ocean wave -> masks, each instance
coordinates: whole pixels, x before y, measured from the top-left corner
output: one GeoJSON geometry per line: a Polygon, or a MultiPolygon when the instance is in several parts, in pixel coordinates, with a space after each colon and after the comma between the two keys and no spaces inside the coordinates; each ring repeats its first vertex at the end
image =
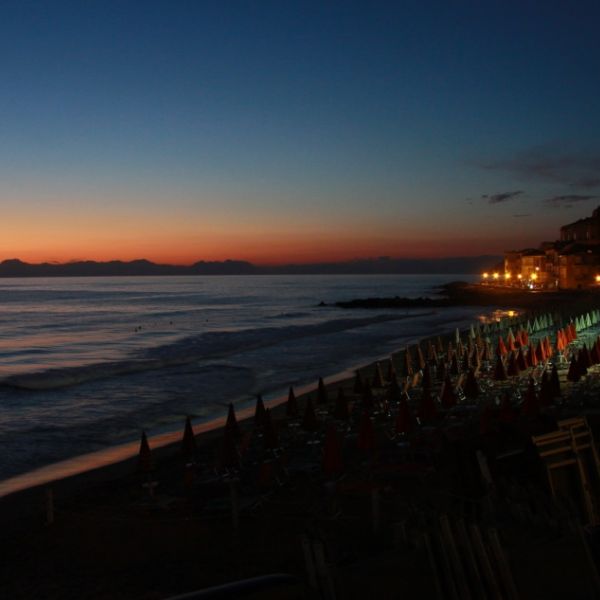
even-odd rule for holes
{"type": "Polygon", "coordinates": [[[269,347],[283,342],[310,337],[318,337],[347,330],[362,328],[380,323],[436,314],[421,312],[404,314],[384,314],[361,318],[336,319],[310,325],[292,325],[280,327],[255,328],[242,330],[206,332],[202,334],[183,338],[174,342],[136,352],[135,358],[119,361],[104,362],[10,375],[0,380],[0,385],[26,390],[48,390],[75,386],[89,381],[157,370],[204,360],[221,359],[246,351],[269,347]]]}

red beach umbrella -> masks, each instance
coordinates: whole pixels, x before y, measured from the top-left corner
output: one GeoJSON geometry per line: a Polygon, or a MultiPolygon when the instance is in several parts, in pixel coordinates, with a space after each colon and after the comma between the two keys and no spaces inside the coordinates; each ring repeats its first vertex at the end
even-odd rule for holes
{"type": "MultiPolygon", "coordinates": [[[[235,440],[239,440],[241,437],[241,433],[237,419],[235,414],[235,410],[233,405],[231,402],[229,405],[228,414],[225,427],[230,430],[235,440]]],[[[263,407],[264,410],[264,404],[263,407]]]]}
{"type": "Polygon", "coordinates": [[[532,343],[530,343],[529,348],[528,355],[527,353],[528,362],[530,367],[536,367],[538,363],[538,358],[537,358],[535,349],[532,343]]]}
{"type": "Polygon", "coordinates": [[[265,450],[271,450],[275,449],[279,447],[279,440],[275,426],[273,422],[271,414],[271,410],[265,410],[264,421],[263,443],[265,450]]]}
{"type": "Polygon", "coordinates": [[[359,394],[362,392],[363,388],[363,381],[359,370],[358,369],[355,373],[354,383],[353,387],[353,391],[355,394],[359,394]]]}
{"type": "Polygon", "coordinates": [[[543,341],[544,341],[544,348],[546,356],[548,359],[552,357],[553,353],[553,350],[551,342],[548,336],[546,336],[543,341]]]}
{"type": "Polygon", "coordinates": [[[301,426],[304,430],[309,432],[313,432],[317,430],[319,425],[311,397],[309,395],[306,402],[305,410],[301,426]]]}
{"type": "Polygon", "coordinates": [[[426,362],[424,358],[420,344],[416,344],[417,352],[417,364],[419,368],[419,370],[422,370],[425,366],[426,362]]]}
{"type": "Polygon", "coordinates": [[[535,352],[538,363],[540,362],[543,363],[546,361],[546,354],[541,340],[538,340],[538,344],[537,344],[535,352]]]}
{"type": "Polygon", "coordinates": [[[502,356],[506,355],[508,351],[503,340],[502,336],[499,336],[498,342],[496,350],[496,353],[498,356],[502,356]]]}
{"type": "Polygon", "coordinates": [[[350,414],[349,407],[349,402],[345,395],[342,386],[338,390],[337,398],[336,399],[333,414],[334,418],[345,421],[349,419],[350,414]]]}
{"type": "Polygon", "coordinates": [[[469,369],[463,391],[466,397],[472,400],[476,399],[479,395],[480,391],[475,374],[473,369],[469,369]]]}
{"type": "Polygon", "coordinates": [[[375,371],[372,380],[371,387],[376,389],[380,389],[384,387],[384,381],[379,362],[377,362],[375,366],[375,371]]]}
{"type": "Polygon", "coordinates": [[[442,406],[446,409],[451,408],[456,405],[457,401],[456,395],[449,375],[447,374],[443,384],[440,398],[442,406]]]}
{"type": "Polygon", "coordinates": [[[529,383],[525,398],[523,404],[521,408],[521,415],[528,417],[536,417],[539,413],[539,404],[536,392],[535,391],[534,379],[531,376],[529,379],[529,383]]]}
{"type": "Polygon", "coordinates": [[[507,374],[504,365],[503,360],[500,354],[497,357],[496,364],[494,372],[494,381],[503,381],[507,380],[507,374]]]}
{"type": "Polygon", "coordinates": [[[286,413],[288,417],[293,418],[297,418],[299,414],[299,411],[296,397],[292,386],[290,386],[289,389],[288,397],[286,405],[286,413]]]}
{"type": "Polygon", "coordinates": [[[437,416],[437,409],[429,388],[424,388],[422,396],[420,402],[418,412],[418,416],[422,423],[428,423],[435,420],[437,416]]]}
{"type": "Polygon", "coordinates": [[[153,468],[153,461],[149,445],[145,431],[142,431],[142,433],[138,457],[138,467],[142,472],[146,473],[150,472],[153,468]]]}
{"type": "Polygon", "coordinates": [[[409,377],[413,375],[414,373],[411,354],[408,346],[405,350],[403,358],[404,365],[403,374],[404,376],[409,377]]]}
{"type": "Polygon", "coordinates": [[[525,371],[528,367],[524,351],[523,346],[521,346],[518,351],[517,360],[517,364],[520,371],[525,371]]]}
{"type": "Polygon", "coordinates": [[[432,380],[429,366],[430,365],[426,364],[423,370],[423,375],[421,383],[423,388],[426,389],[430,389],[432,384],[432,380]]]}
{"type": "Polygon", "coordinates": [[[410,408],[407,401],[404,396],[400,401],[398,414],[396,419],[395,428],[397,434],[405,434],[409,433],[413,430],[414,426],[413,417],[411,413],[410,408]]]}
{"type": "Polygon", "coordinates": [[[515,352],[511,352],[509,359],[508,366],[506,373],[510,377],[518,376],[520,371],[518,363],[515,352]]]}
{"type": "Polygon", "coordinates": [[[264,424],[263,423],[265,412],[265,408],[263,400],[261,395],[259,394],[257,397],[255,408],[255,414],[254,416],[255,426],[260,427],[264,424]]]}
{"type": "Polygon", "coordinates": [[[184,455],[188,460],[194,458],[197,450],[195,438],[189,415],[186,419],[182,441],[182,450],[184,455]]]}
{"type": "Polygon", "coordinates": [[[556,337],[556,347],[558,351],[562,351],[565,347],[563,333],[561,329],[560,328],[557,332],[556,337]]]}
{"type": "Polygon", "coordinates": [[[331,476],[339,473],[343,470],[342,449],[340,440],[336,430],[334,424],[330,423],[326,431],[323,449],[323,458],[322,462],[323,470],[326,475],[331,476]]]}
{"type": "Polygon", "coordinates": [[[239,455],[232,432],[229,428],[225,427],[218,458],[218,463],[220,468],[227,469],[235,468],[239,467],[239,463],[240,459],[239,455]]]}
{"type": "Polygon", "coordinates": [[[551,387],[550,376],[547,370],[544,370],[541,380],[540,385],[539,403],[542,407],[546,407],[552,405],[553,396],[551,387]]]}
{"type": "Polygon", "coordinates": [[[573,354],[568,371],[567,376],[567,380],[573,382],[578,382],[581,378],[581,371],[580,366],[576,357],[575,354],[573,354]]]}
{"type": "Polygon", "coordinates": [[[516,419],[516,415],[511,403],[508,393],[505,393],[502,399],[498,417],[501,422],[507,424],[513,423],[516,419]]]}
{"type": "Polygon", "coordinates": [[[553,398],[561,397],[560,379],[559,381],[558,371],[556,365],[554,364],[551,372],[550,379],[551,387],[553,398]]]}
{"type": "Polygon", "coordinates": [[[455,353],[454,353],[451,360],[450,368],[449,370],[451,375],[456,376],[458,376],[460,372],[458,364],[457,354],[455,353]]]}
{"type": "Polygon", "coordinates": [[[361,417],[357,439],[357,444],[358,448],[364,451],[372,451],[375,446],[375,431],[371,420],[367,411],[364,411],[361,417]]]}
{"type": "Polygon", "coordinates": [[[366,382],[362,392],[361,399],[363,407],[367,410],[372,410],[374,407],[374,400],[371,387],[368,382],[366,382]]]}
{"type": "Polygon", "coordinates": [[[322,377],[319,377],[318,384],[317,402],[320,406],[328,403],[328,395],[327,390],[322,377]]]}
{"type": "Polygon", "coordinates": [[[388,362],[388,367],[387,378],[388,382],[391,382],[397,378],[397,376],[392,357],[390,358],[388,362]]]}
{"type": "Polygon", "coordinates": [[[582,347],[577,354],[577,363],[579,370],[580,376],[583,377],[587,375],[587,362],[585,354],[582,347]]]}

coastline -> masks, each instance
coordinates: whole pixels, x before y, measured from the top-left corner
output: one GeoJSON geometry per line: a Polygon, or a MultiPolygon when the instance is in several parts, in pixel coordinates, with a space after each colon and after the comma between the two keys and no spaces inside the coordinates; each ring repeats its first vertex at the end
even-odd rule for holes
{"type": "MultiPolygon", "coordinates": [[[[376,558],[382,569],[377,579],[381,589],[396,589],[398,574],[409,598],[435,593],[427,556],[409,528],[399,535],[397,525],[388,521],[384,529],[373,530],[371,523],[381,509],[390,516],[393,508],[374,493],[401,501],[394,510],[408,519],[438,518],[442,513],[465,510],[465,501],[477,503],[478,491],[472,499],[452,493],[453,485],[464,486],[465,481],[452,482],[453,476],[446,463],[456,451],[461,469],[467,468],[459,456],[474,449],[473,439],[483,442],[473,428],[474,407],[464,406],[446,425],[449,447],[444,452],[433,428],[424,427],[416,440],[434,444],[440,454],[439,483],[433,486],[410,453],[400,473],[347,447],[349,475],[331,481],[318,474],[322,446],[304,446],[303,456],[316,463],[316,471],[295,475],[288,484],[261,492],[250,509],[244,504],[241,524],[229,506],[229,490],[244,484],[238,478],[219,480],[224,498],[210,500],[211,484],[183,497],[182,431],[163,438],[166,446],[156,447],[150,439],[155,468],[151,475],[158,483],[156,497],[148,498],[144,491],[137,456],[0,498],[0,522],[12,553],[26,552],[22,563],[13,558],[9,581],[14,586],[14,580],[42,561],[41,587],[55,580],[58,567],[63,584],[89,598],[138,598],[159,599],[207,586],[275,571],[288,573],[302,581],[304,577],[298,535],[322,536],[324,543],[340,543],[353,558],[340,566],[348,590],[357,584],[357,598],[365,594],[364,585],[376,586],[369,562],[376,558]],[[52,488],[53,521],[47,523],[48,489],[52,488]],[[379,477],[391,488],[374,488],[379,477]],[[343,504],[342,517],[336,513],[338,501],[343,504]],[[398,570],[398,552],[404,557],[398,570]],[[106,548],[117,555],[104,555],[106,548]]],[[[203,463],[213,463],[224,432],[219,427],[225,419],[194,427],[199,454],[203,463]]],[[[350,369],[326,380],[330,403],[321,418],[328,413],[337,387],[352,395],[353,379],[350,369]]],[[[285,428],[284,396],[265,402],[273,408],[274,421],[285,428]]],[[[242,431],[249,434],[254,427],[252,406],[238,413],[242,431]]],[[[502,321],[503,333],[509,325],[524,327],[530,312],[502,321]]],[[[377,360],[358,368],[365,381],[375,376],[377,360]]],[[[304,405],[307,393],[315,391],[314,383],[296,391],[299,404],[304,405]]],[[[445,347],[456,342],[457,332],[447,331],[440,337],[445,347]]],[[[393,364],[399,369],[404,359],[404,349],[392,353],[393,364]]],[[[547,564],[548,548],[537,546],[540,565],[547,564]]],[[[530,551],[513,544],[510,552],[523,558],[530,551]]],[[[261,597],[305,598],[296,585],[291,595],[261,597]]],[[[58,587],[51,595],[44,589],[45,597],[60,597],[64,590],[58,587]]],[[[501,333],[497,323],[489,328],[493,339],[501,333]]],[[[406,443],[401,441],[393,452],[405,452],[406,443]]],[[[418,339],[421,346],[438,335],[418,339]]],[[[356,434],[350,434],[346,441],[356,445],[356,434]]],[[[521,580],[520,590],[527,589],[528,580],[521,580]]],[[[129,445],[132,452],[139,446],[137,442],[129,445]]],[[[471,330],[461,329],[461,338],[471,330]]],[[[286,437],[294,434],[287,428],[286,437]]]]}

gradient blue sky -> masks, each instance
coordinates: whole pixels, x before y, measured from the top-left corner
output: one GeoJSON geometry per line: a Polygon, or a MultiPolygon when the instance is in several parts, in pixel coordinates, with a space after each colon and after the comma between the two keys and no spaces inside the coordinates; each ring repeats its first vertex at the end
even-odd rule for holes
{"type": "Polygon", "coordinates": [[[0,6],[0,197],[3,207],[0,258],[19,257],[29,260],[136,258],[183,262],[205,259],[241,258],[261,262],[315,261],[370,256],[439,256],[490,253],[556,238],[559,225],[587,215],[600,201],[600,5],[596,2],[461,2],[361,2],[21,2],[0,6]]]}

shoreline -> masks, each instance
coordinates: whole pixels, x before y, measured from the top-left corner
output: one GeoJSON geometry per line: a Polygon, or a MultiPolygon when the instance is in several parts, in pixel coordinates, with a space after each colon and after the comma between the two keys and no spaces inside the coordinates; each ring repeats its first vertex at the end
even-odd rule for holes
{"type": "MultiPolygon", "coordinates": [[[[368,588],[401,584],[407,598],[433,596],[433,567],[421,541],[424,534],[443,548],[445,539],[437,537],[440,519],[450,519],[453,528],[463,518],[472,518],[486,540],[492,540],[486,514],[486,501],[510,516],[514,506],[516,521],[500,531],[523,596],[541,584],[536,578],[546,567],[568,559],[586,577],[580,550],[570,551],[576,539],[553,512],[541,525],[543,531],[554,526],[568,543],[569,554],[556,554],[550,541],[542,544],[523,530],[523,511],[512,497],[512,486],[498,485],[499,501],[482,483],[475,456],[476,450],[489,458],[492,481],[500,484],[502,474],[531,475],[529,436],[547,431],[556,416],[574,416],[574,406],[554,404],[535,421],[523,416],[509,431],[495,429],[483,435],[480,422],[498,390],[482,386],[479,399],[461,398],[455,411],[442,407],[437,425],[421,421],[407,437],[394,426],[403,400],[394,399],[391,413],[379,408],[390,388],[375,386],[378,359],[358,367],[363,381],[373,381],[375,404],[368,413],[363,393],[355,391],[352,367],[327,379],[328,404],[317,402],[318,431],[300,428],[300,420],[286,416],[284,395],[266,401],[282,440],[281,448],[268,451],[266,421],[256,429],[252,405],[237,413],[241,431],[240,446],[245,438],[253,444],[240,468],[232,471],[215,460],[226,450],[222,418],[194,427],[196,447],[193,467],[182,450],[182,431],[168,435],[159,449],[150,438],[153,470],[144,469],[136,455],[116,463],[0,497],[0,525],[5,533],[10,555],[5,577],[14,590],[33,589],[33,597],[61,598],[66,589],[88,598],[135,598],[155,600],[236,580],[276,572],[291,574],[300,583],[281,598],[306,597],[308,587],[300,540],[320,539],[327,552],[342,548],[345,553],[328,556],[342,576],[349,599],[363,597],[368,588]],[[325,427],[343,437],[342,475],[327,473],[324,460],[327,446],[325,427]],[[353,407],[345,424],[332,411],[337,388],[343,389],[353,407]],[[360,445],[365,414],[376,428],[377,440],[369,455],[360,445]],[[37,581],[22,580],[36,564],[40,566],[37,581]],[[533,550],[538,561],[524,569],[521,563],[533,550]],[[376,561],[383,568],[376,578],[371,568],[376,561]]],[[[474,322],[419,338],[382,357],[391,358],[401,386],[411,390],[411,406],[423,401],[424,372],[405,375],[403,367],[407,349],[415,362],[417,342],[423,352],[431,340],[448,349],[439,355],[443,361],[461,336],[465,349],[477,340],[491,338],[492,349],[499,335],[532,327],[532,339],[549,335],[570,321],[570,309],[539,305],[548,312],[539,321],[530,310],[483,324],[474,322]]],[[[306,393],[314,394],[314,383],[296,389],[300,412],[306,414],[306,393]]],[[[525,371],[520,378],[500,385],[522,388],[533,371],[525,371]]],[[[545,589],[566,588],[568,581],[556,574],[545,589]]],[[[567,364],[559,362],[565,393],[579,389],[565,381],[567,364]]],[[[482,367],[481,378],[491,382],[493,364],[482,367]]],[[[536,510],[548,504],[532,495],[536,510]]],[[[464,368],[455,385],[463,386],[464,368]]],[[[594,326],[592,339],[597,340],[599,325],[594,326]]],[[[433,370],[437,392],[441,379],[433,370]]],[[[525,488],[517,487],[515,494],[525,493],[525,488]]],[[[139,443],[129,445],[134,452],[139,443]]]]}
{"type": "MultiPolygon", "coordinates": [[[[138,438],[92,452],[88,452],[53,462],[0,480],[0,506],[3,499],[8,497],[52,484],[58,484],[68,478],[81,477],[105,469],[120,472],[119,464],[130,462],[137,457],[140,442],[138,438]]],[[[327,387],[343,384],[353,378],[356,371],[372,371],[376,363],[401,354],[410,346],[440,337],[444,339],[454,334],[444,328],[442,333],[413,338],[390,352],[360,359],[355,363],[324,377],[327,387]]],[[[165,430],[152,434],[148,438],[151,449],[166,457],[177,451],[183,432],[183,418],[181,425],[177,430],[170,425],[165,430]]],[[[192,424],[195,436],[212,437],[218,434],[225,423],[226,414],[192,424]]],[[[236,404],[236,414],[239,420],[247,422],[253,417],[255,397],[247,405],[244,401],[239,409],[236,404]]],[[[316,393],[316,380],[293,388],[300,402],[310,394],[316,393]]],[[[278,408],[287,401],[287,391],[283,391],[272,399],[264,399],[266,408],[278,408]]],[[[406,316],[398,316],[396,320],[402,320],[413,317],[424,317],[436,315],[435,310],[406,316]]],[[[104,480],[108,478],[101,475],[104,480]]]]}

